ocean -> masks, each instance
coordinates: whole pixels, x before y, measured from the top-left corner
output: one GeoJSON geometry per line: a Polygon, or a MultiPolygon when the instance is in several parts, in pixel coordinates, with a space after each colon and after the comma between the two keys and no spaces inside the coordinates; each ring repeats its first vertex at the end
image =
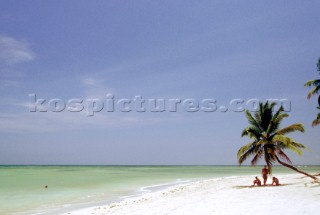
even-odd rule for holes
{"type": "MultiPolygon", "coordinates": [[[[235,176],[246,175],[256,175],[261,176],[261,166],[254,167],[244,166],[139,166],[0,166],[0,214],[42,214],[51,215],[82,208],[119,201],[127,197],[139,195],[183,183],[204,179],[235,176]]],[[[290,169],[280,166],[273,167],[273,175],[296,173],[290,169]]],[[[320,166],[299,166],[299,168],[309,173],[320,173],[320,166]]]]}

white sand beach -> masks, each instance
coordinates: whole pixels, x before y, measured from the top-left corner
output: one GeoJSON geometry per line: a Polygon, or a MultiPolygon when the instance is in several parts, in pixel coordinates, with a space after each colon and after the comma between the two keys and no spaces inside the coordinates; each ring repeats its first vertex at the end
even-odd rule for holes
{"type": "MultiPolygon", "coordinates": [[[[240,214],[253,215],[282,214],[299,215],[303,214],[314,215],[319,214],[320,206],[320,184],[312,182],[312,179],[306,178],[298,174],[290,174],[286,175],[277,175],[280,182],[281,186],[272,186],[250,187],[255,176],[243,176],[219,178],[199,181],[167,188],[164,190],[141,195],[142,196],[125,199],[120,202],[72,211],[65,213],[75,215],[102,215],[106,214],[117,215],[162,215],[166,214],[171,215],[193,215],[198,214],[202,215],[213,214],[240,214]]],[[[271,184],[271,178],[269,177],[267,183],[271,184]]]]}

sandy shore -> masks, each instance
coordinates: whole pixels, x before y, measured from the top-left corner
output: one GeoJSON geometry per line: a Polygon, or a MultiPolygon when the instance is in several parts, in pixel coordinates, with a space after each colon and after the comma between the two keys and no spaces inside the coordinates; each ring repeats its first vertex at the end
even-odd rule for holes
{"type": "MultiPolygon", "coordinates": [[[[166,214],[171,215],[193,215],[197,214],[201,215],[214,214],[222,215],[223,214],[244,214],[248,215],[281,214],[299,215],[304,214],[319,214],[320,206],[320,185],[316,183],[310,183],[313,181],[308,178],[302,178],[302,175],[292,174],[288,175],[277,175],[282,186],[250,187],[251,183],[254,179],[254,176],[249,176],[229,177],[199,181],[173,187],[164,190],[146,194],[133,198],[126,199],[120,202],[68,212],[64,214],[81,215],[102,215],[106,214],[117,215],[162,215],[166,214]]],[[[267,183],[271,183],[270,177],[267,183]]]]}

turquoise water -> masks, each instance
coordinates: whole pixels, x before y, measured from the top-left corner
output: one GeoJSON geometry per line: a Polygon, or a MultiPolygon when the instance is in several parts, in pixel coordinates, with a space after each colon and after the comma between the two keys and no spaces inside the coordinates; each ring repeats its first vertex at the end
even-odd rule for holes
{"type": "MultiPolygon", "coordinates": [[[[201,179],[243,175],[260,175],[261,167],[216,166],[0,166],[0,214],[59,214],[59,212],[115,201],[127,196],[136,195],[169,186],[201,179]]],[[[311,173],[320,173],[320,166],[303,166],[299,168],[311,173]]],[[[283,167],[274,167],[273,172],[274,175],[282,173],[296,173],[293,171],[283,167]]]]}

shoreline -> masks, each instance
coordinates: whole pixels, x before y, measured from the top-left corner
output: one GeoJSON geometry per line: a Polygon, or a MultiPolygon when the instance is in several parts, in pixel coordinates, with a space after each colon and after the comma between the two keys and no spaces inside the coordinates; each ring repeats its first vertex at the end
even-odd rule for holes
{"type": "MultiPolygon", "coordinates": [[[[204,214],[232,214],[236,212],[240,214],[256,214],[258,210],[260,214],[264,214],[283,213],[288,214],[288,209],[291,214],[300,214],[304,213],[311,214],[318,214],[318,203],[320,199],[320,184],[312,183],[312,179],[305,178],[300,174],[276,174],[282,186],[272,186],[250,187],[255,175],[237,176],[231,176],[195,181],[189,183],[172,186],[163,189],[142,194],[138,196],[129,197],[117,202],[69,211],[64,212],[63,215],[71,214],[76,215],[97,214],[101,215],[106,214],[118,215],[123,214],[204,214]]],[[[269,176],[267,184],[270,184],[271,180],[269,176]]]]}
{"type": "Polygon", "coordinates": [[[95,202],[78,203],[74,205],[69,205],[65,208],[60,208],[45,212],[40,212],[39,215],[52,215],[69,214],[71,210],[72,211],[79,211],[84,210],[90,208],[94,208],[98,205],[108,205],[112,204],[116,202],[120,202],[125,200],[134,198],[138,198],[145,195],[154,193],[181,185],[183,185],[191,183],[197,181],[196,179],[177,179],[174,181],[165,183],[149,185],[139,187],[135,190],[131,192],[121,196],[117,196],[113,198],[102,200],[95,202]]]}

